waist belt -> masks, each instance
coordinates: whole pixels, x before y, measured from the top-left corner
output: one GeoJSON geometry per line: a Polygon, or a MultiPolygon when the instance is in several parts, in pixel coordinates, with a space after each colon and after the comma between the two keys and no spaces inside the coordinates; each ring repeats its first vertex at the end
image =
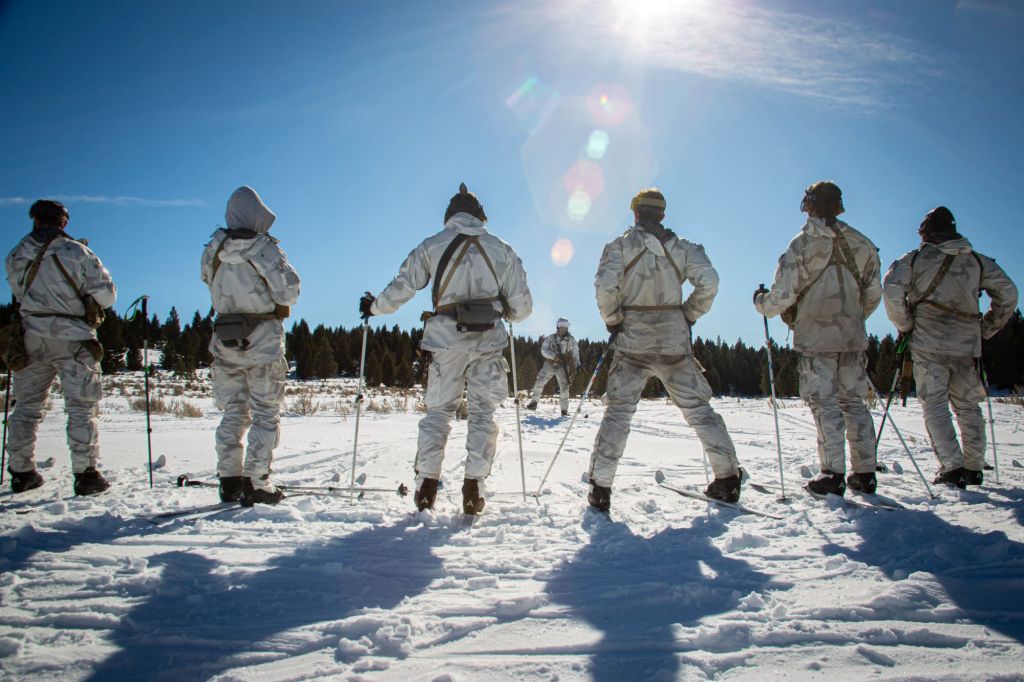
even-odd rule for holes
{"type": "Polygon", "coordinates": [[[929,305],[937,308],[945,312],[967,320],[975,321],[983,319],[983,315],[980,313],[968,313],[932,300],[923,300],[916,305],[929,305]]]}
{"type": "Polygon", "coordinates": [[[660,311],[667,311],[676,310],[683,311],[684,309],[683,305],[679,304],[680,305],[662,305],[648,306],[630,305],[622,306],[620,310],[627,311],[647,312],[660,311]]]}

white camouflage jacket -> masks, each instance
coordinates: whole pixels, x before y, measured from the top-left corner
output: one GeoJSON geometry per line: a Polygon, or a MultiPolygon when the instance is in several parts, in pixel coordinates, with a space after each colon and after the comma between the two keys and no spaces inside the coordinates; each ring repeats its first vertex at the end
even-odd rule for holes
{"type": "MultiPolygon", "coordinates": [[[[464,258],[456,265],[457,255],[452,257],[442,278],[442,282],[451,277],[438,303],[442,306],[462,302],[503,296],[507,305],[505,318],[515,323],[526,319],[532,311],[532,299],[522,262],[511,246],[488,232],[480,220],[466,213],[457,213],[449,219],[441,231],[425,240],[410,253],[391,282],[375,300],[371,309],[374,315],[393,313],[432,281],[442,256],[451,241],[459,234],[478,237],[494,269],[494,275],[475,245],[469,248],[464,258]]],[[[420,348],[429,351],[491,352],[505,347],[508,343],[507,332],[503,324],[497,322],[492,330],[481,332],[459,332],[455,320],[449,316],[439,315],[427,319],[420,348]]],[[[495,311],[500,311],[501,303],[494,302],[495,311]]]]}
{"type": "MultiPolygon", "coordinates": [[[[213,307],[217,314],[234,313],[268,313],[274,311],[275,305],[290,306],[295,305],[300,293],[300,278],[276,240],[268,232],[276,217],[251,188],[245,187],[235,191],[229,201],[226,219],[229,229],[251,230],[257,234],[251,238],[228,238],[228,230],[218,228],[205,248],[201,260],[201,279],[209,287],[213,307]],[[218,252],[219,265],[214,274],[214,257],[218,252]]],[[[235,365],[249,366],[268,363],[285,356],[285,338],[282,320],[263,320],[249,337],[250,346],[244,350],[225,346],[215,334],[211,340],[209,349],[216,359],[235,365]]]]}
{"type": "Polygon", "coordinates": [[[633,226],[622,235],[606,245],[595,276],[596,299],[600,314],[607,325],[623,325],[612,346],[618,350],[667,355],[692,354],[690,326],[710,309],[718,290],[719,276],[706,256],[703,246],[680,238],[672,234],[663,245],[655,235],[639,226],[633,226]],[[694,288],[684,302],[682,296],[682,284],[688,281],[694,288]]]}
{"type": "Polygon", "coordinates": [[[13,293],[20,304],[23,328],[27,332],[54,339],[79,340],[96,339],[96,333],[84,320],[52,315],[84,316],[86,310],[79,294],[89,295],[104,309],[112,307],[116,300],[116,288],[109,273],[95,254],[84,244],[62,234],[51,242],[34,279],[26,292],[24,284],[27,271],[44,244],[35,238],[32,233],[22,239],[6,258],[7,279],[13,293]],[[58,258],[79,291],[74,290],[61,272],[54,258],[58,258]]]}
{"type": "Polygon", "coordinates": [[[797,303],[797,311],[794,327],[794,347],[803,354],[853,352],[864,351],[867,347],[865,321],[879,305],[881,297],[880,264],[877,248],[868,238],[842,221],[837,220],[836,225],[848,245],[861,281],[842,263],[843,255],[832,229],[820,218],[810,217],[779,260],[771,292],[757,296],[755,307],[768,318],[780,314],[797,303]]]}
{"type": "Polygon", "coordinates": [[[577,340],[570,334],[561,337],[556,333],[545,337],[542,343],[541,354],[545,359],[559,364],[565,358],[568,366],[567,370],[570,374],[580,363],[579,349],[577,340]]]}
{"type": "Polygon", "coordinates": [[[1018,301],[1018,290],[995,260],[974,251],[968,240],[959,237],[939,244],[925,242],[917,249],[906,254],[892,264],[884,280],[884,300],[888,316],[900,332],[912,331],[911,348],[940,354],[981,357],[981,338],[989,339],[1004,326],[1016,308],[1018,301]],[[982,290],[992,299],[990,309],[983,316],[979,313],[978,296],[982,290]],[[938,275],[947,256],[953,256],[948,269],[930,294],[927,290],[938,275]]]}

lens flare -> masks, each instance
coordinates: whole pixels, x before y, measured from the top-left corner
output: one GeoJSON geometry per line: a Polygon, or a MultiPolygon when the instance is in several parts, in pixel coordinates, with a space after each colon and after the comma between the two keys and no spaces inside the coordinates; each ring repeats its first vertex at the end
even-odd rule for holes
{"type": "Polygon", "coordinates": [[[574,254],[574,247],[570,240],[562,238],[557,240],[552,247],[550,254],[552,263],[557,266],[562,267],[567,266],[570,262],[574,254]]]}
{"type": "Polygon", "coordinates": [[[513,113],[519,123],[528,134],[533,135],[539,130],[558,107],[561,98],[558,92],[542,83],[537,76],[529,76],[505,98],[504,103],[513,113]]]}
{"type": "Polygon", "coordinates": [[[607,151],[609,143],[609,137],[608,133],[602,130],[595,130],[590,135],[587,142],[586,151],[588,157],[595,160],[599,160],[603,158],[607,151]]]}
{"type": "Polygon", "coordinates": [[[577,189],[571,194],[567,203],[566,211],[569,218],[574,221],[579,222],[585,219],[590,211],[592,203],[591,197],[585,190],[577,189]]]}
{"type": "Polygon", "coordinates": [[[614,84],[603,83],[596,85],[587,98],[587,108],[594,121],[604,126],[615,126],[620,124],[628,118],[634,109],[630,96],[624,87],[614,84]]]}

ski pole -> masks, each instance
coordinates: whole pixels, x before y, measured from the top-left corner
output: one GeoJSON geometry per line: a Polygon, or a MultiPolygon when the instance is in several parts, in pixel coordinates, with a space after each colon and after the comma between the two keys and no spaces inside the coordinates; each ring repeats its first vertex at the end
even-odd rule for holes
{"type": "Polygon", "coordinates": [[[0,486],[3,483],[6,464],[6,448],[9,408],[10,402],[10,395],[12,379],[12,373],[10,367],[7,367],[6,380],[3,427],[2,446],[2,450],[0,450],[0,486]]]}
{"type": "MultiPolygon", "coordinates": [[[[910,449],[902,435],[894,419],[890,414],[888,418],[904,449],[911,460],[919,476],[923,483],[930,498],[934,499],[937,497],[932,491],[916,459],[913,455],[910,449]]],[[[877,390],[870,378],[865,371],[865,377],[870,388],[877,394],[877,390]]]]}
{"type": "Polygon", "coordinates": [[[983,360],[979,359],[978,365],[985,390],[987,403],[994,462],[995,478],[996,483],[1000,482],[998,457],[991,396],[987,373],[984,366],[983,360]]]}
{"type": "Polygon", "coordinates": [[[909,333],[899,341],[896,348],[897,354],[897,364],[883,413],[883,419],[876,436],[875,445],[876,464],[878,448],[889,412],[899,378],[901,377],[904,354],[908,352],[909,333]]]}
{"type": "Polygon", "coordinates": [[[140,310],[143,320],[142,332],[144,345],[143,350],[142,366],[144,377],[144,393],[146,417],[146,429],[149,483],[149,487],[153,488],[153,464],[151,440],[151,416],[148,357],[149,324],[148,313],[148,295],[142,295],[130,304],[126,316],[134,310],[130,320],[136,320],[140,310]]]}
{"type": "Polygon", "coordinates": [[[517,373],[513,326],[510,321],[509,325],[510,353],[512,365],[513,388],[514,394],[514,402],[516,414],[516,419],[518,446],[520,461],[522,488],[522,495],[524,502],[526,498],[525,473],[525,466],[522,442],[520,411],[520,399],[518,391],[517,373]]]}
{"type": "MultiPolygon", "coordinates": [[[[369,315],[363,315],[363,327],[359,377],[357,388],[357,394],[355,399],[356,407],[356,413],[352,459],[351,474],[351,487],[355,489],[356,464],[361,407],[363,400],[365,360],[366,356],[367,340],[369,325],[369,315]]],[[[355,503],[354,492],[350,496],[350,503],[355,503]]]]}
{"type": "Polygon", "coordinates": [[[614,331],[609,338],[608,344],[602,352],[598,359],[597,363],[590,379],[582,395],[565,433],[534,495],[539,496],[548,477],[560,453],[583,406],[588,399],[593,385],[607,356],[611,351],[611,347],[618,333],[614,331]]]}
{"type": "MultiPolygon", "coordinates": [[[[774,378],[774,373],[772,356],[771,341],[767,316],[762,315],[764,325],[769,375],[771,391],[771,397],[775,428],[777,451],[779,465],[780,493],[779,501],[786,501],[781,444],[781,440],[778,417],[777,402],[774,378]]],[[[758,286],[767,291],[763,283],[758,286]]]]}

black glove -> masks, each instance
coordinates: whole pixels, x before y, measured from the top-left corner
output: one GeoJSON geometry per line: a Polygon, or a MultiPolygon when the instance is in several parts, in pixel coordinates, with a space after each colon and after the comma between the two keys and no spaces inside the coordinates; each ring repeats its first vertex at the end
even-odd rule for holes
{"type": "Polygon", "coordinates": [[[753,297],[753,303],[756,305],[758,295],[765,294],[769,293],[768,289],[765,288],[763,284],[758,286],[760,287],[754,292],[753,297]]]}
{"type": "Polygon", "coordinates": [[[376,298],[367,290],[361,298],[359,302],[359,312],[361,317],[365,320],[372,316],[371,307],[376,298]]]}
{"type": "Polygon", "coordinates": [[[621,332],[623,328],[621,321],[620,323],[613,325],[606,323],[606,327],[607,331],[611,334],[617,334],[621,332]]]}

